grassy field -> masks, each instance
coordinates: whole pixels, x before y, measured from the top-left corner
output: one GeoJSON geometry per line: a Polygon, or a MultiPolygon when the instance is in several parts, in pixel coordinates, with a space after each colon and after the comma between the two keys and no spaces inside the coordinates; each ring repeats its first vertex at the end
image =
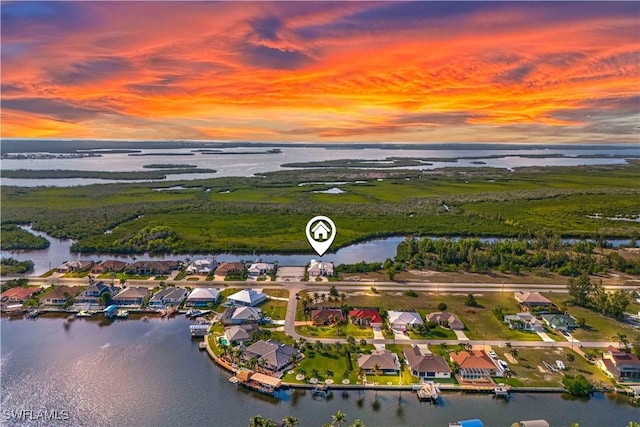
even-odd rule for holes
{"type": "Polygon", "coordinates": [[[264,315],[271,318],[275,320],[284,320],[286,313],[287,301],[269,299],[266,303],[260,306],[264,315]]]}
{"type": "Polygon", "coordinates": [[[373,339],[373,330],[368,327],[361,327],[350,323],[341,327],[343,333],[338,335],[338,330],[333,326],[298,326],[295,328],[297,332],[310,338],[308,339],[323,338],[337,338],[344,339],[350,336],[352,336],[358,340],[363,339],[373,339]]]}
{"type": "MultiPolygon", "coordinates": [[[[517,364],[509,363],[510,368],[516,377],[505,380],[501,379],[497,381],[506,382],[514,386],[543,387],[562,387],[562,381],[563,375],[583,375],[594,384],[605,384],[610,385],[611,381],[594,365],[591,364],[572,350],[563,348],[530,348],[520,347],[518,349],[517,364]],[[541,372],[538,366],[544,367],[543,360],[554,366],[556,360],[562,361],[568,369],[566,371],[553,373],[545,372],[541,372]],[[567,358],[568,354],[574,354],[574,361],[570,362],[567,358]]],[[[503,355],[505,349],[493,348],[502,359],[507,360],[503,355]]]]}
{"type": "Polygon", "coordinates": [[[427,235],[449,235],[506,236],[527,235],[540,229],[572,236],[627,237],[640,234],[640,223],[629,221],[610,221],[586,217],[597,212],[604,216],[637,215],[640,210],[639,164],[630,165],[526,169],[513,171],[483,168],[465,170],[449,169],[426,173],[409,170],[393,177],[380,171],[355,170],[343,171],[290,171],[249,178],[223,178],[165,183],[106,184],[77,187],[4,187],[1,196],[3,222],[33,223],[35,228],[56,236],[76,239],[78,250],[89,252],[124,252],[131,249],[130,242],[143,228],[161,226],[166,227],[174,234],[171,239],[146,249],[169,253],[208,252],[311,252],[302,232],[309,218],[321,212],[329,213],[340,231],[333,245],[334,250],[357,241],[378,236],[418,234],[427,235]],[[319,181],[343,180],[351,182],[340,186],[346,193],[336,195],[313,193],[328,186],[323,184],[299,186],[300,181],[319,181]],[[185,190],[154,191],[157,187],[184,186],[185,190]],[[382,181],[372,180],[372,175],[385,177],[382,181]],[[366,181],[363,185],[352,183],[359,179],[366,181]]]}
{"type": "MultiPolygon", "coordinates": [[[[577,318],[583,317],[586,320],[585,327],[575,329],[572,335],[577,339],[581,341],[615,341],[614,336],[619,332],[627,335],[627,339],[632,343],[640,336],[640,331],[623,322],[618,321],[614,318],[605,316],[593,310],[577,306],[567,306],[569,314],[577,318]]],[[[556,294],[543,294],[548,298],[555,302],[556,304],[560,304],[567,299],[567,296],[560,296],[556,294]]],[[[632,304],[627,311],[632,312],[638,312],[640,305],[636,304],[632,304]]]]}

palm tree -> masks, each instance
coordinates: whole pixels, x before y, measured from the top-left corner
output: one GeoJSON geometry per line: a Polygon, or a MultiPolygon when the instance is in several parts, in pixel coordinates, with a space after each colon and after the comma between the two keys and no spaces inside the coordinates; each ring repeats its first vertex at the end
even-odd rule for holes
{"type": "Polygon", "coordinates": [[[302,356],[300,353],[296,352],[291,355],[291,362],[292,368],[295,368],[302,358],[302,356]]]}
{"type": "Polygon", "coordinates": [[[249,427],[277,427],[275,423],[271,420],[260,415],[252,416],[249,420],[249,427]]]}
{"type": "Polygon", "coordinates": [[[289,415],[282,419],[283,426],[290,427],[292,427],[299,424],[299,420],[296,417],[289,415]]]}
{"type": "Polygon", "coordinates": [[[516,359],[518,355],[518,351],[517,348],[511,348],[509,352],[513,357],[515,359],[516,359]]]}
{"type": "Polygon", "coordinates": [[[339,410],[334,414],[332,416],[332,424],[336,424],[340,427],[342,423],[346,421],[346,414],[344,413],[340,410],[339,410]]]}
{"type": "Polygon", "coordinates": [[[625,349],[629,347],[629,342],[627,338],[627,335],[620,332],[618,332],[614,337],[613,335],[613,340],[617,341],[619,346],[619,348],[624,347],[625,349]]]}
{"type": "Polygon", "coordinates": [[[346,298],[346,294],[344,292],[340,294],[340,300],[341,306],[344,305],[344,302],[346,298]]]}
{"type": "Polygon", "coordinates": [[[374,363],[373,369],[374,373],[376,376],[380,376],[382,372],[381,369],[381,367],[376,363],[375,365],[374,363]]]}
{"type": "Polygon", "coordinates": [[[353,423],[349,426],[352,427],[365,427],[365,424],[359,419],[357,419],[353,421],[353,423]]]}
{"type": "Polygon", "coordinates": [[[326,377],[332,377],[334,376],[334,372],[329,369],[326,369],[324,372],[326,377]]]}
{"type": "Polygon", "coordinates": [[[316,352],[320,352],[323,348],[323,343],[318,340],[316,340],[313,347],[316,352]]]}
{"type": "Polygon", "coordinates": [[[320,299],[320,294],[318,292],[314,292],[313,294],[313,298],[314,304],[317,304],[320,299]]]}

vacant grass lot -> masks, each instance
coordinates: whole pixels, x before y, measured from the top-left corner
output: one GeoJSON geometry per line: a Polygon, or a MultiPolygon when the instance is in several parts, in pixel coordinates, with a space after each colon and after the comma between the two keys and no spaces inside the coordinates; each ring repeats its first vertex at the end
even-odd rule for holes
{"type": "MultiPolygon", "coordinates": [[[[640,331],[623,322],[621,322],[611,317],[605,316],[593,310],[577,306],[567,306],[569,314],[577,318],[583,317],[586,322],[585,327],[575,329],[572,336],[581,341],[615,341],[614,336],[619,332],[627,335],[627,339],[632,343],[640,336],[640,331]]],[[[566,295],[552,294],[543,294],[557,304],[563,303],[569,296],[566,295]]],[[[634,312],[638,312],[638,304],[632,304],[627,311],[634,312]]]]}
{"type": "MultiPolygon", "coordinates": [[[[564,374],[573,375],[583,375],[594,384],[611,384],[610,380],[594,365],[591,364],[572,350],[561,348],[532,348],[518,347],[517,364],[509,363],[509,367],[513,372],[516,377],[505,380],[508,383],[515,386],[542,387],[562,387],[562,379],[564,374]],[[538,366],[544,367],[543,360],[554,366],[556,360],[562,361],[567,368],[566,371],[554,373],[545,372],[541,372],[538,366]],[[574,358],[574,362],[569,362],[567,358],[567,354],[573,354],[574,358]]],[[[494,348],[494,349],[502,359],[507,360],[503,355],[507,350],[504,348],[494,348]]],[[[504,378],[497,381],[505,382],[504,378]]]]}
{"type": "Polygon", "coordinates": [[[275,320],[284,320],[286,313],[287,301],[269,299],[267,302],[260,306],[264,315],[271,318],[275,320]]]}
{"type": "Polygon", "coordinates": [[[339,335],[335,326],[298,326],[295,328],[297,332],[310,338],[308,339],[321,338],[335,338],[344,339],[351,336],[359,340],[362,339],[373,339],[373,330],[369,327],[363,327],[349,323],[341,327],[343,333],[339,335]]]}

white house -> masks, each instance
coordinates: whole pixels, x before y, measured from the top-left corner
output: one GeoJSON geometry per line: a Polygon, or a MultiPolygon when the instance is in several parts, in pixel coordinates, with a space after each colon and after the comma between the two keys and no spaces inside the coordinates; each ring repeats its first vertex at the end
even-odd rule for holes
{"type": "Polygon", "coordinates": [[[210,303],[216,303],[219,298],[220,294],[219,290],[214,288],[195,288],[189,295],[186,300],[186,306],[190,306],[194,307],[201,306],[206,306],[210,303]]]}
{"type": "Polygon", "coordinates": [[[242,306],[238,306],[236,307],[231,307],[226,310],[223,316],[222,321],[223,324],[238,324],[253,323],[261,321],[263,317],[262,309],[256,307],[242,306]]]}
{"type": "Polygon", "coordinates": [[[421,317],[419,313],[415,312],[400,311],[396,311],[388,310],[388,318],[389,324],[392,329],[400,331],[405,331],[409,328],[412,328],[424,324],[424,322],[421,317]]]}
{"type": "Polygon", "coordinates": [[[216,269],[217,263],[215,258],[209,257],[210,258],[205,258],[192,261],[186,269],[187,274],[199,274],[208,275],[216,269]]]}
{"type": "Polygon", "coordinates": [[[316,261],[315,259],[312,259],[310,263],[307,271],[308,271],[310,277],[329,276],[333,275],[334,271],[334,264],[331,262],[316,261]]]}
{"type": "Polygon", "coordinates": [[[528,312],[523,312],[512,315],[508,315],[504,316],[504,322],[512,329],[517,329],[527,331],[543,332],[544,328],[542,322],[534,316],[528,312]]]}
{"type": "Polygon", "coordinates": [[[265,263],[258,260],[248,268],[248,274],[251,276],[258,276],[262,275],[269,274],[274,271],[274,264],[265,263]]]}
{"type": "Polygon", "coordinates": [[[250,306],[254,306],[259,304],[263,302],[267,299],[267,295],[261,292],[259,292],[253,289],[244,289],[236,293],[227,297],[228,301],[236,305],[250,306]]]}

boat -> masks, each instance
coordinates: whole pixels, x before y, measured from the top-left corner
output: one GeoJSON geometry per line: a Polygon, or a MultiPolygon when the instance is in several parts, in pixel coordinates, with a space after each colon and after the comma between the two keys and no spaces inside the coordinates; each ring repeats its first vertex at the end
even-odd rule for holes
{"type": "Polygon", "coordinates": [[[484,423],[481,420],[477,419],[470,419],[468,420],[463,420],[455,422],[449,423],[449,427],[484,427],[484,423]]]}
{"type": "Polygon", "coordinates": [[[26,318],[30,319],[34,319],[38,317],[41,313],[40,310],[36,309],[30,309],[25,315],[26,318]]]}
{"type": "Polygon", "coordinates": [[[433,403],[437,403],[439,398],[439,390],[437,386],[434,382],[429,381],[429,382],[422,383],[417,391],[417,396],[420,401],[429,401],[433,403]]]}
{"type": "Polygon", "coordinates": [[[191,309],[186,315],[189,317],[194,318],[206,315],[212,312],[210,311],[212,310],[207,310],[191,309]]]}
{"type": "Polygon", "coordinates": [[[91,317],[91,313],[87,312],[89,311],[81,310],[74,316],[79,317],[91,317]]]}
{"type": "Polygon", "coordinates": [[[129,314],[130,313],[126,310],[118,310],[115,316],[117,318],[128,318],[129,314]]]}
{"type": "Polygon", "coordinates": [[[495,396],[498,397],[502,397],[508,399],[510,398],[510,386],[506,384],[502,383],[499,383],[494,389],[495,396]]]}
{"type": "Polygon", "coordinates": [[[168,308],[167,312],[167,316],[170,317],[174,316],[178,311],[178,308],[176,307],[172,306],[168,308]]]}
{"type": "Polygon", "coordinates": [[[73,314],[69,314],[71,315],[67,316],[66,320],[68,321],[72,321],[76,319],[74,318],[77,317],[73,314]]]}
{"type": "Polygon", "coordinates": [[[103,310],[104,316],[111,319],[112,318],[116,316],[117,310],[117,306],[115,305],[110,305],[103,310]]]}
{"type": "Polygon", "coordinates": [[[566,368],[563,362],[559,360],[556,360],[556,365],[559,370],[565,370],[566,368]]]}

